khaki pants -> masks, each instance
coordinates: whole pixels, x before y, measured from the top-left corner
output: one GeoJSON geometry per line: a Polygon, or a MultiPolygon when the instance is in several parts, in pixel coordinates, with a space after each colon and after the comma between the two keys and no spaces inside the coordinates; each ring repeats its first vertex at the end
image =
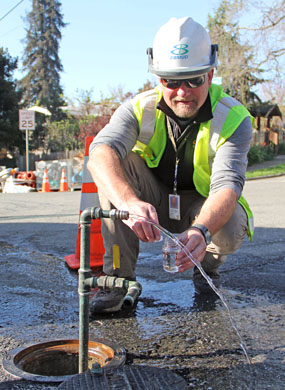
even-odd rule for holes
{"type": "MultiPolygon", "coordinates": [[[[152,204],[156,209],[158,216],[160,225],[173,233],[181,233],[187,229],[192,223],[195,217],[199,212],[205,200],[197,191],[183,191],[179,192],[180,197],[181,217],[180,221],[169,219],[168,204],[168,195],[173,191],[157,180],[145,163],[137,154],[131,152],[123,162],[123,166],[126,178],[138,197],[142,200],[152,204]]],[[[127,278],[134,281],[136,277],[135,269],[139,252],[139,240],[129,227],[125,225],[122,221],[113,221],[110,219],[102,219],[102,232],[106,253],[105,251],[103,271],[108,275],[112,275],[127,278]],[[113,245],[118,245],[120,250],[120,268],[113,269],[113,245]]],[[[225,261],[227,255],[232,253],[242,246],[243,239],[247,230],[247,217],[245,212],[238,202],[235,211],[231,218],[223,228],[212,237],[212,242],[207,247],[206,255],[201,264],[204,269],[207,273],[214,271],[225,261]]],[[[107,210],[113,207],[99,190],[100,207],[107,210]]]]}

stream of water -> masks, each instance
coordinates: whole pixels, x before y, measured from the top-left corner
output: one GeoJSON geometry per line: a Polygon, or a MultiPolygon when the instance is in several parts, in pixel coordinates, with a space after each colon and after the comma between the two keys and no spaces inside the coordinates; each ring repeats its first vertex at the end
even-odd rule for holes
{"type": "Polygon", "coordinates": [[[178,240],[174,235],[160,225],[153,222],[141,216],[133,215],[135,214],[130,214],[129,217],[135,219],[139,220],[143,220],[144,222],[149,223],[158,229],[162,233],[177,243],[179,247],[183,250],[186,255],[191,261],[199,270],[210,286],[213,290],[219,297],[224,305],[227,311],[232,327],[237,335],[240,342],[240,346],[249,365],[251,366],[252,364],[244,342],[236,324],[234,320],[230,310],[229,305],[226,299],[219,289],[214,285],[210,277],[206,273],[203,269],[200,263],[193,257],[191,253],[183,243],[178,240]]]}

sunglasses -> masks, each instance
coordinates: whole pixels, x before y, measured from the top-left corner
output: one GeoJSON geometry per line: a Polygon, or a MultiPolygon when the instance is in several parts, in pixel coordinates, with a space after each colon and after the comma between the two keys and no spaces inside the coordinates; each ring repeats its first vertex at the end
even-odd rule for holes
{"type": "Polygon", "coordinates": [[[205,83],[206,78],[206,74],[204,75],[188,79],[182,80],[165,79],[161,79],[161,84],[165,87],[169,88],[170,89],[175,89],[179,88],[182,84],[183,83],[189,88],[197,88],[201,86],[205,83]]]}

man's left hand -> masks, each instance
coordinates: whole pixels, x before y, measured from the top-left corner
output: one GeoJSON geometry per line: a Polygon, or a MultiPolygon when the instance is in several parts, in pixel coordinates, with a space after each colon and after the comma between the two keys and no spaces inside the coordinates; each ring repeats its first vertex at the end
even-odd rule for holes
{"type": "MultiPolygon", "coordinates": [[[[186,247],[193,257],[197,262],[202,262],[205,256],[206,252],[206,243],[203,234],[199,230],[195,229],[189,229],[178,236],[178,238],[186,247]]],[[[193,268],[195,264],[190,260],[192,259],[187,256],[187,252],[182,249],[177,255],[175,263],[179,268],[179,272],[183,272],[190,268],[193,268]]]]}

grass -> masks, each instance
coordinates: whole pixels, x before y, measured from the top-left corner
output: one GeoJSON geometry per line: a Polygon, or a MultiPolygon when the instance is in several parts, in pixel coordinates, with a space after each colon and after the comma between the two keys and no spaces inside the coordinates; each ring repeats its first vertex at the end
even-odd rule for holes
{"type": "Polygon", "coordinates": [[[246,172],[246,178],[251,178],[267,176],[276,175],[285,174],[285,164],[281,164],[276,166],[262,169],[253,171],[250,171],[246,172]]]}

